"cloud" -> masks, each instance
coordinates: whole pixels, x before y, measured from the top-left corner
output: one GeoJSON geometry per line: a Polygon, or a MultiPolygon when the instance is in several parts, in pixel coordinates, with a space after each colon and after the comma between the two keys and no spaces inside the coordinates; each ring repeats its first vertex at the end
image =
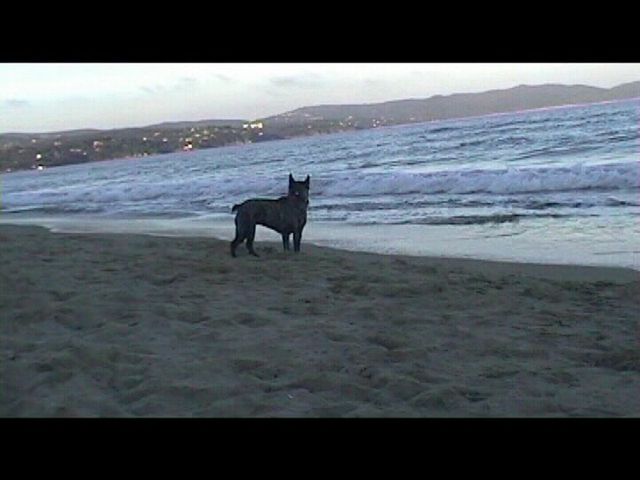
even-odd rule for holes
{"type": "Polygon", "coordinates": [[[30,105],[30,102],[26,100],[22,99],[18,99],[12,98],[13,99],[8,99],[3,102],[3,105],[8,108],[22,108],[30,105]]]}
{"type": "Polygon", "coordinates": [[[323,86],[324,83],[321,75],[305,73],[307,74],[294,75],[271,77],[268,81],[271,86],[278,88],[317,88],[323,86]]]}
{"type": "Polygon", "coordinates": [[[165,89],[166,88],[162,86],[157,84],[155,85],[146,85],[140,86],[140,88],[144,93],[151,94],[156,94],[164,91],[165,89]]]}
{"type": "Polygon", "coordinates": [[[233,79],[230,77],[226,75],[222,74],[214,74],[213,77],[214,79],[224,83],[229,83],[233,82],[233,79]]]}
{"type": "Polygon", "coordinates": [[[154,95],[155,94],[168,94],[171,92],[177,92],[185,90],[190,90],[196,87],[198,83],[197,79],[193,77],[184,76],[165,84],[158,84],[160,83],[143,85],[139,86],[139,89],[146,94],[154,95]]]}
{"type": "Polygon", "coordinates": [[[363,78],[362,83],[366,86],[380,86],[388,84],[384,80],[376,78],[363,78]]]}

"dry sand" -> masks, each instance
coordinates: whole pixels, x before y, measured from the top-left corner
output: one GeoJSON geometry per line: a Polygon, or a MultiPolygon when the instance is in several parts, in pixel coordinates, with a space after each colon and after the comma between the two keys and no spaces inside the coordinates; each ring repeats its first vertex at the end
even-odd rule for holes
{"type": "Polygon", "coordinates": [[[53,234],[42,228],[4,225],[0,227],[0,417],[80,416],[371,417],[640,416],[640,272],[621,269],[537,265],[355,253],[303,244],[302,254],[284,254],[275,243],[256,243],[260,258],[249,257],[243,247],[237,260],[229,256],[228,243],[209,238],[168,238],[124,234],[53,234]]]}

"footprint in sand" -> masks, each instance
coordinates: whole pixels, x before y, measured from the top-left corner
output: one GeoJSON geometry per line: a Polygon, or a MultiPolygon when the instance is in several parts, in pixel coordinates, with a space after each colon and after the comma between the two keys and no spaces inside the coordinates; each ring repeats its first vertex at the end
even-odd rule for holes
{"type": "Polygon", "coordinates": [[[262,327],[267,325],[271,322],[269,319],[262,316],[247,312],[243,312],[233,315],[237,323],[253,328],[262,327]]]}
{"type": "Polygon", "coordinates": [[[64,302],[70,299],[77,294],[75,293],[77,292],[69,291],[64,291],[60,292],[55,290],[53,291],[47,292],[53,297],[55,301],[64,302]]]}

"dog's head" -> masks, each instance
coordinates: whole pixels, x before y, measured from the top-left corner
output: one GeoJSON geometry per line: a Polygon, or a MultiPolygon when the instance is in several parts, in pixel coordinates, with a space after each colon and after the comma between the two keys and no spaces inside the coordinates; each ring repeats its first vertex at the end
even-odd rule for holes
{"type": "Polygon", "coordinates": [[[309,202],[309,196],[310,178],[308,174],[304,181],[295,181],[292,175],[290,173],[289,178],[289,184],[288,195],[304,203],[305,206],[307,206],[309,202]]]}

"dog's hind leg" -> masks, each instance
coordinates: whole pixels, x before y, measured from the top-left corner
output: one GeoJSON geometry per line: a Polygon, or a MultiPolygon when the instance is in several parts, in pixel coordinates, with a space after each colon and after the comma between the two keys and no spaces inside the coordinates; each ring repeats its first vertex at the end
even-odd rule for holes
{"type": "Polygon", "coordinates": [[[235,220],[236,226],[235,238],[230,244],[230,249],[232,257],[236,257],[236,250],[237,246],[243,242],[247,236],[245,230],[247,229],[240,227],[237,216],[235,220]]]}
{"type": "Polygon", "coordinates": [[[236,253],[235,251],[237,247],[244,239],[245,238],[240,238],[237,232],[236,231],[236,236],[233,241],[230,242],[230,249],[231,255],[232,257],[236,257],[236,253]]]}
{"type": "Polygon", "coordinates": [[[259,256],[255,251],[253,248],[253,244],[255,236],[256,226],[255,224],[254,224],[250,226],[248,230],[246,246],[250,254],[257,257],[259,256]]]}
{"type": "Polygon", "coordinates": [[[288,233],[286,234],[282,234],[282,237],[283,249],[285,252],[290,250],[290,245],[289,240],[290,234],[288,233]]]}

